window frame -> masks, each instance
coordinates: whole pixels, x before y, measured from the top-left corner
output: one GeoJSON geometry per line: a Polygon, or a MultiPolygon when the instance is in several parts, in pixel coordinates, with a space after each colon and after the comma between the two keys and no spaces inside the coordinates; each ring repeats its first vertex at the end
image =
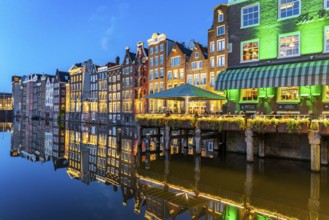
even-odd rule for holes
{"type": "Polygon", "coordinates": [[[286,87],[279,87],[277,93],[277,103],[299,103],[301,99],[300,100],[301,96],[301,88],[298,86],[290,86],[286,87]],[[291,99],[282,99],[282,89],[285,88],[290,88],[288,87],[294,88],[294,87],[298,88],[298,98],[293,100],[291,99]]]}
{"type": "Polygon", "coordinates": [[[225,21],[224,20],[224,15],[223,11],[219,10],[218,13],[218,20],[217,18],[218,23],[225,21]],[[220,19],[221,18],[223,19],[220,19]]]}
{"type": "Polygon", "coordinates": [[[291,33],[279,34],[278,37],[278,58],[280,59],[282,58],[297,57],[301,55],[301,36],[300,32],[289,32],[291,33]],[[299,50],[298,54],[291,55],[287,56],[281,56],[280,53],[280,39],[283,37],[293,36],[294,35],[298,35],[299,44],[297,45],[299,45],[298,52],[299,50]]]}
{"type": "Polygon", "coordinates": [[[241,8],[241,13],[240,11],[241,16],[240,21],[241,19],[240,27],[243,28],[247,28],[257,26],[260,24],[260,4],[258,3],[250,5],[249,5],[241,8]],[[248,25],[244,26],[244,21],[243,17],[244,13],[243,15],[243,10],[247,8],[255,7],[256,5],[258,8],[258,23],[256,24],[248,25]]]}
{"type": "Polygon", "coordinates": [[[281,7],[280,9],[281,4],[281,0],[278,0],[278,20],[283,20],[297,17],[301,15],[301,11],[302,7],[301,9],[302,0],[293,0],[295,1],[299,1],[299,13],[296,15],[294,15],[286,17],[281,17],[281,7]]]}
{"type": "Polygon", "coordinates": [[[246,41],[242,41],[240,44],[240,61],[241,63],[252,62],[256,62],[260,60],[259,58],[260,56],[260,43],[258,37],[257,39],[253,39],[246,41]],[[258,59],[256,60],[248,60],[244,61],[243,58],[243,44],[249,43],[253,43],[256,42],[258,43],[258,59]]]}
{"type": "Polygon", "coordinates": [[[217,36],[224,36],[226,32],[225,28],[226,30],[225,25],[220,25],[219,27],[218,25],[216,30],[218,31],[216,32],[217,36]],[[223,27],[223,31],[224,30],[222,34],[219,34],[219,30],[222,26],[223,27]]]}
{"type": "Polygon", "coordinates": [[[171,61],[171,67],[174,67],[182,65],[181,64],[181,56],[174,56],[176,57],[172,57],[170,61],[171,61]],[[176,60],[174,59],[179,59],[179,63],[177,64],[174,63],[174,66],[173,64],[173,60],[176,60]]]}
{"type": "Polygon", "coordinates": [[[216,56],[217,66],[215,67],[224,67],[226,63],[226,59],[225,55],[218,55],[216,56]],[[224,64],[222,61],[222,60],[224,60],[224,64]],[[221,63],[223,65],[218,65],[221,63]],[[217,62],[220,60],[221,62],[217,62]]]}
{"type": "Polygon", "coordinates": [[[222,51],[226,49],[225,39],[224,38],[222,39],[217,40],[217,45],[216,50],[218,51],[222,51]],[[222,46],[220,50],[219,48],[219,45],[223,46],[223,48],[222,46]],[[221,44],[218,43],[221,42],[221,44]]]}
{"type": "Polygon", "coordinates": [[[210,53],[216,52],[215,51],[215,42],[213,41],[211,42],[210,43],[209,47],[210,53]]]}

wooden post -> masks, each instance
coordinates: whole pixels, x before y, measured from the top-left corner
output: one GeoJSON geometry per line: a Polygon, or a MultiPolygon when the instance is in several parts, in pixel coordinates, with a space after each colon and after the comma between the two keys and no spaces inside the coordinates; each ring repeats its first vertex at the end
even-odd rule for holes
{"type": "Polygon", "coordinates": [[[171,139],[170,140],[171,130],[169,126],[166,126],[165,129],[165,150],[168,151],[169,151],[170,147],[170,143],[171,139]]]}
{"type": "Polygon", "coordinates": [[[253,136],[253,132],[249,129],[248,128],[245,132],[245,140],[247,147],[247,151],[246,149],[247,155],[247,162],[253,162],[254,160],[254,149],[253,136]]]}
{"type": "Polygon", "coordinates": [[[201,138],[201,130],[198,128],[196,128],[195,133],[195,138],[194,136],[195,142],[195,154],[201,154],[201,147],[202,143],[201,138]]]}
{"type": "Polygon", "coordinates": [[[258,153],[260,158],[264,158],[265,156],[265,140],[264,135],[259,135],[259,149],[258,153]]]}
{"type": "Polygon", "coordinates": [[[320,147],[321,137],[318,133],[317,131],[309,131],[308,138],[309,138],[309,142],[311,149],[311,171],[316,172],[320,172],[320,160],[321,162],[320,153],[320,147]]]}

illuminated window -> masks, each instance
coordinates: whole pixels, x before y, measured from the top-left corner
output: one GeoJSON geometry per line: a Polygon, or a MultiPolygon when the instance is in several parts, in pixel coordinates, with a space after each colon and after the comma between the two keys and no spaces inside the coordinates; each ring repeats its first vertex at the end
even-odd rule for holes
{"type": "MultiPolygon", "coordinates": [[[[329,27],[326,27],[325,30],[324,34],[325,34],[324,38],[325,42],[324,41],[325,48],[325,52],[329,52],[329,27]]],[[[329,0],[328,1],[329,3],[329,0]]]]}
{"type": "Polygon", "coordinates": [[[210,59],[210,68],[214,68],[215,64],[215,59],[216,58],[212,57],[210,59]]]}
{"type": "Polygon", "coordinates": [[[210,52],[214,52],[215,50],[215,43],[214,42],[210,42],[210,52]]]}
{"type": "Polygon", "coordinates": [[[221,56],[217,56],[217,67],[221,67],[225,66],[225,55],[219,55],[221,56]]]}
{"type": "Polygon", "coordinates": [[[206,85],[206,73],[202,73],[201,76],[201,85],[206,85]]]}
{"type": "Polygon", "coordinates": [[[192,75],[188,75],[187,78],[187,83],[192,85],[192,75]]]}
{"type": "Polygon", "coordinates": [[[171,58],[171,64],[172,68],[174,66],[179,66],[180,64],[180,56],[175,57],[171,58]]]}
{"type": "Polygon", "coordinates": [[[224,20],[224,15],[222,11],[220,9],[218,12],[218,22],[223,22],[224,20]]]}
{"type": "Polygon", "coordinates": [[[172,71],[168,71],[168,78],[167,76],[168,80],[172,80],[172,71]]]}
{"type": "Polygon", "coordinates": [[[299,87],[281,87],[283,88],[279,88],[280,96],[279,96],[281,100],[293,100],[291,101],[295,100],[295,101],[299,100],[299,87]]]}
{"type": "Polygon", "coordinates": [[[213,87],[215,86],[215,75],[212,71],[212,73],[210,73],[210,86],[213,87]]]}
{"type": "Polygon", "coordinates": [[[257,100],[258,98],[258,92],[257,88],[253,88],[251,89],[242,89],[242,100],[245,101],[250,101],[257,100]]]}
{"type": "Polygon", "coordinates": [[[279,57],[284,57],[295,56],[300,54],[300,39],[299,33],[293,33],[295,34],[284,35],[279,37],[279,57]]]}
{"type": "Polygon", "coordinates": [[[199,74],[195,74],[194,77],[194,85],[199,85],[200,84],[199,79],[199,74]]]}
{"type": "Polygon", "coordinates": [[[225,34],[225,26],[223,25],[218,27],[217,28],[217,36],[220,36],[225,34]]]}
{"type": "Polygon", "coordinates": [[[173,73],[174,79],[178,79],[179,75],[178,77],[178,70],[174,70],[173,73]]]}
{"type": "Polygon", "coordinates": [[[163,91],[164,89],[164,82],[160,82],[160,91],[163,91]]]}
{"type": "Polygon", "coordinates": [[[221,51],[225,49],[225,39],[221,39],[223,40],[218,40],[217,43],[217,51],[221,51]]]}
{"type": "Polygon", "coordinates": [[[259,4],[255,4],[257,5],[253,5],[245,7],[241,9],[241,26],[243,27],[254,26],[259,24],[259,20],[260,15],[259,10],[259,4]]]}
{"type": "Polygon", "coordinates": [[[287,18],[300,15],[301,1],[302,0],[279,0],[279,18],[287,18]]]}
{"type": "Polygon", "coordinates": [[[185,74],[184,73],[184,69],[181,69],[179,70],[180,74],[179,72],[180,75],[180,79],[184,79],[185,74]]]}
{"type": "Polygon", "coordinates": [[[243,42],[241,44],[241,50],[242,48],[241,55],[241,61],[255,61],[259,60],[259,41],[257,40],[253,41],[243,42]]]}

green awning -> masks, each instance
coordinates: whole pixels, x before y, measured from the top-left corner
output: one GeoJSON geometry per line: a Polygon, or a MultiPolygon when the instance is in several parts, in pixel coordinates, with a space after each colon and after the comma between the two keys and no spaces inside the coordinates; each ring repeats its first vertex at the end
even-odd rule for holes
{"type": "Polygon", "coordinates": [[[329,85],[329,60],[323,60],[319,61],[315,61],[299,63],[286,64],[265,66],[261,67],[244,68],[231,70],[227,70],[223,72],[219,73],[216,79],[215,89],[218,90],[243,89],[246,88],[257,88],[280,87],[300,86],[323,85],[329,85]]]}
{"type": "Polygon", "coordinates": [[[146,98],[155,99],[177,100],[184,100],[188,97],[189,100],[225,100],[225,97],[222,96],[208,91],[189,84],[184,84],[174,88],[166,90],[146,96],[146,98]]]}

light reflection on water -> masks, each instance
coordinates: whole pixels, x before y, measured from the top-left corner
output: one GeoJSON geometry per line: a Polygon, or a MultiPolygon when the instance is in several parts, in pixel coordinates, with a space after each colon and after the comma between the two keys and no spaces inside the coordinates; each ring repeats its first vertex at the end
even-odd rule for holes
{"type": "Polygon", "coordinates": [[[151,143],[151,152],[145,152],[145,143],[138,150],[136,133],[134,127],[120,127],[80,124],[67,124],[64,129],[56,123],[47,123],[43,121],[23,121],[15,122],[11,131],[0,135],[0,173],[2,177],[0,183],[0,219],[145,219],[257,219],[287,219],[291,218],[304,219],[329,219],[329,195],[327,167],[323,167],[320,174],[311,174],[308,162],[273,159],[256,159],[253,164],[246,164],[244,155],[228,154],[211,154],[212,158],[201,157],[177,153],[173,154],[155,151],[155,144],[151,143]]]}

